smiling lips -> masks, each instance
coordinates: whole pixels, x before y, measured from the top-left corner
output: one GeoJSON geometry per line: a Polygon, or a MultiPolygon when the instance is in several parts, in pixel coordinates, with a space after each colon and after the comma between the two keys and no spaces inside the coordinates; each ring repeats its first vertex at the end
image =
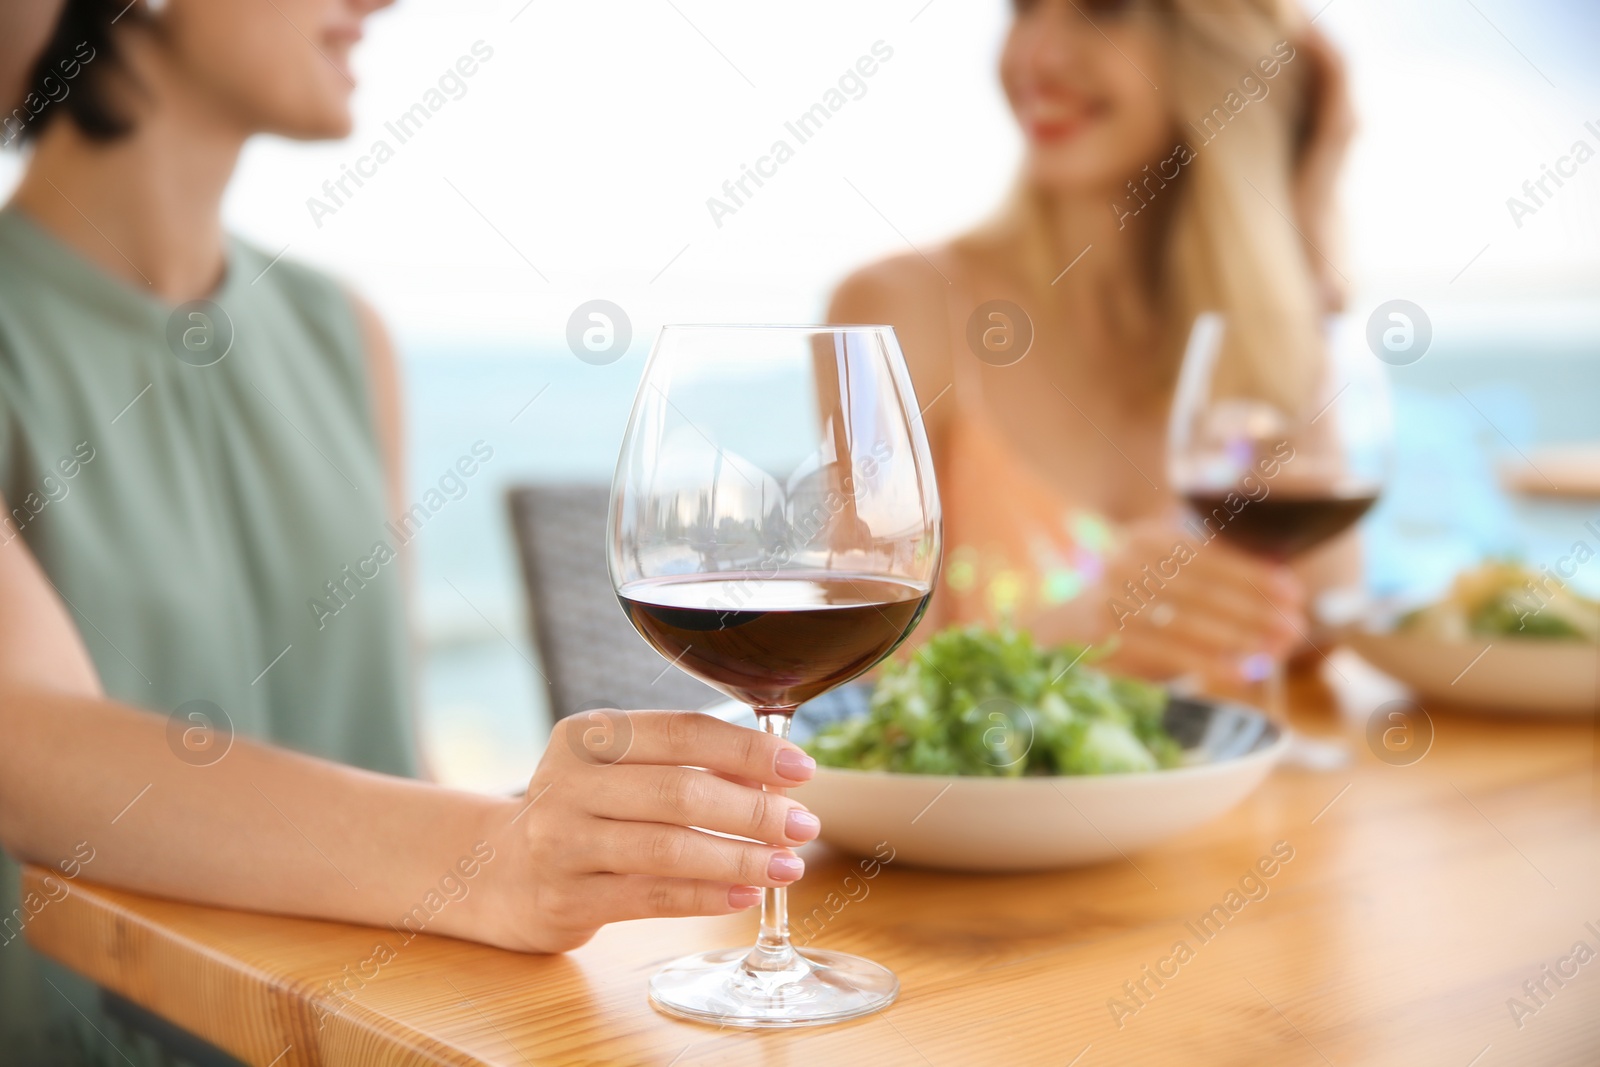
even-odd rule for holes
{"type": "Polygon", "coordinates": [[[1054,89],[1028,89],[1022,93],[1019,110],[1022,123],[1031,139],[1041,144],[1057,144],[1072,138],[1108,112],[1110,107],[1102,101],[1091,100],[1077,94],[1054,89]]]}

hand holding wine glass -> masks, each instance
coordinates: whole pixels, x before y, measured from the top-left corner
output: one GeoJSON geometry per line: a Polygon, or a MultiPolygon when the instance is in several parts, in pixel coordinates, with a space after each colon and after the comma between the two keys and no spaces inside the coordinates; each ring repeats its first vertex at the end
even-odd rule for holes
{"type": "Polygon", "coordinates": [[[1195,534],[1169,516],[1129,524],[1108,557],[1101,583],[1105,595],[1088,600],[1096,615],[1087,640],[1115,642],[1108,663],[1116,669],[1152,679],[1196,678],[1209,687],[1226,691],[1258,679],[1262,656],[1281,660],[1299,645],[1306,623],[1306,596],[1303,584],[1289,568],[1219,541],[1187,556],[1176,549],[1196,544],[1195,534]]]}
{"type": "Polygon", "coordinates": [[[562,952],[581,946],[607,923],[647,917],[727,914],[758,905],[761,888],[787,885],[802,876],[804,865],[791,849],[816,837],[820,825],[801,803],[761,791],[799,785],[814,774],[815,762],[795,745],[697,712],[603,710],[583,713],[558,721],[515,823],[524,847],[496,863],[495,879],[510,888],[490,911],[497,917],[491,943],[521,951],[562,952]],[[713,837],[703,829],[750,840],[713,837]]]}

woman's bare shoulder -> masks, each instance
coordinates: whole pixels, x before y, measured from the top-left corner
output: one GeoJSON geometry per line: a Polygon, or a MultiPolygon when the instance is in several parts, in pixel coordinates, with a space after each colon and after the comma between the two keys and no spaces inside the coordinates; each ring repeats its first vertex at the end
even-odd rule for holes
{"type": "Polygon", "coordinates": [[[936,248],[930,258],[914,253],[892,256],[863,266],[849,274],[835,289],[830,307],[849,306],[890,306],[921,313],[933,310],[933,304],[942,312],[949,286],[946,275],[934,264],[950,255],[948,248],[936,248]]]}
{"type": "Polygon", "coordinates": [[[927,256],[911,253],[886,258],[857,269],[840,282],[832,294],[828,314],[829,322],[893,325],[919,390],[931,384],[941,388],[950,378],[950,266],[938,266],[953,254],[948,247],[932,249],[927,256]]]}

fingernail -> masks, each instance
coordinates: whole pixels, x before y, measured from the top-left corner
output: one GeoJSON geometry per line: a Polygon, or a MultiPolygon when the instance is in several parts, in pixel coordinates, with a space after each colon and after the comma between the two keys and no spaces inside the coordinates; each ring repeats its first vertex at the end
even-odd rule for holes
{"type": "Polygon", "coordinates": [[[785,853],[778,853],[772,857],[767,868],[769,877],[776,881],[789,882],[799,879],[804,871],[804,863],[799,857],[785,853]]]}
{"type": "Polygon", "coordinates": [[[820,820],[813,814],[803,809],[797,808],[790,811],[787,816],[785,826],[785,831],[788,838],[795,841],[808,841],[816,837],[820,831],[820,820]]]}
{"type": "Polygon", "coordinates": [[[729,906],[739,909],[746,909],[761,903],[762,892],[759,888],[748,886],[736,886],[730,889],[728,896],[729,906]]]}
{"type": "Polygon", "coordinates": [[[1246,682],[1258,682],[1266,680],[1272,673],[1275,661],[1272,656],[1262,653],[1257,653],[1243,658],[1238,664],[1238,668],[1241,679],[1246,682]]]}
{"type": "Polygon", "coordinates": [[[794,748],[785,748],[779,752],[776,758],[776,768],[779,774],[792,781],[807,781],[813,776],[816,766],[815,760],[801,750],[794,748]]]}

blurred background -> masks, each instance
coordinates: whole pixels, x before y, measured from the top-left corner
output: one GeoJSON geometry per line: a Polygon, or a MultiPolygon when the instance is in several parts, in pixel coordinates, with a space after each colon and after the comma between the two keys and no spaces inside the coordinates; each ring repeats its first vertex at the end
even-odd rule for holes
{"type": "MultiPolygon", "coordinates": [[[[407,378],[411,493],[416,496],[480,440],[494,457],[415,541],[423,739],[444,780],[477,788],[519,788],[537,757],[547,722],[503,495],[510,483],[609,480],[637,380],[656,329],[662,322],[820,321],[830,289],[853,266],[951,235],[987,215],[1008,189],[1022,148],[993,69],[1010,6],[997,0],[829,0],[775,7],[703,0],[621,0],[599,6],[531,0],[410,0],[378,15],[357,55],[356,131],[347,141],[311,146],[260,138],[248,148],[224,210],[232,228],[265,249],[316,264],[351,282],[383,312],[400,346],[407,378]],[[877,42],[892,53],[854,98],[732,214],[715,217],[706,205],[777,139],[877,42]],[[594,298],[618,304],[633,326],[626,354],[605,366],[579,361],[565,341],[569,316],[594,298]],[[465,54],[481,63],[402,144],[390,128],[465,54]],[[326,191],[382,138],[395,150],[350,196],[326,191]]],[[[1369,582],[1378,593],[1433,593],[1487,553],[1546,563],[1570,549],[1575,520],[1600,517],[1593,503],[1508,496],[1498,472],[1547,448],[1600,438],[1600,159],[1589,160],[1534,212],[1515,219],[1506,204],[1581,139],[1600,150],[1600,5],[1574,0],[1316,0],[1308,10],[1347,55],[1361,126],[1343,186],[1355,328],[1386,300],[1407,299],[1424,309],[1433,340],[1420,361],[1393,369],[1399,450],[1392,486],[1365,528],[1369,582]]],[[[0,192],[10,192],[21,161],[0,154],[0,192]]],[[[1581,569],[1573,584],[1594,592],[1599,564],[1581,569]]]]}

